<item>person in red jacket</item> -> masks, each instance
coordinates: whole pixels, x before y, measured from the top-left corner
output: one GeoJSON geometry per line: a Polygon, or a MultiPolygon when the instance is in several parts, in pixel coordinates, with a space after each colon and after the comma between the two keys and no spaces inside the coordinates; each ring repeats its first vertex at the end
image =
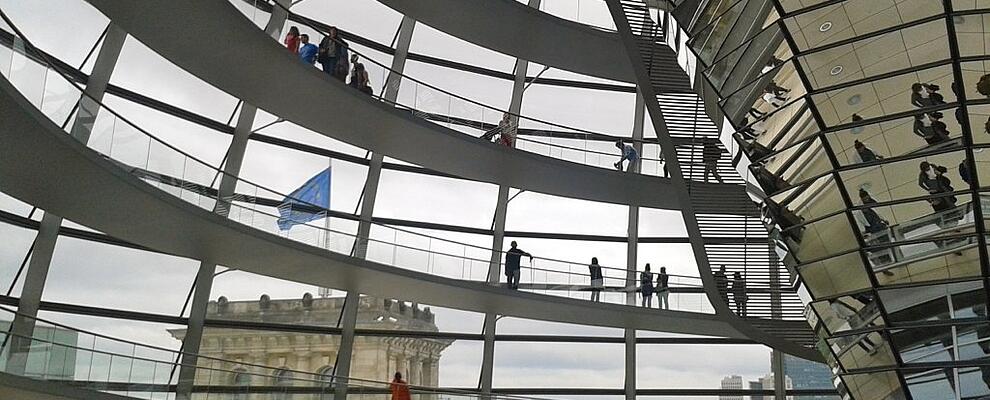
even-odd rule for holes
{"type": "Polygon", "coordinates": [[[298,27],[292,26],[289,30],[285,37],[284,41],[285,47],[294,54],[298,54],[300,43],[300,33],[298,27]]]}
{"type": "Polygon", "coordinates": [[[391,400],[411,400],[411,397],[408,384],[402,380],[402,376],[400,372],[396,372],[394,376],[394,380],[390,383],[391,395],[391,400]]]}

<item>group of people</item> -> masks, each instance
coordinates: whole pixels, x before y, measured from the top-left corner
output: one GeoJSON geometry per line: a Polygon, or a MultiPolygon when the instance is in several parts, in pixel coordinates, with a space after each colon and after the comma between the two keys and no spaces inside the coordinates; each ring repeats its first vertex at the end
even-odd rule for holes
{"type": "Polygon", "coordinates": [[[733,272],[731,280],[727,274],[725,265],[721,265],[718,271],[714,273],[714,278],[717,289],[723,301],[728,305],[729,304],[729,297],[730,293],[735,307],[735,311],[738,316],[746,316],[748,297],[745,281],[740,271],[733,272]]]}
{"type": "Polygon", "coordinates": [[[656,293],[660,309],[670,309],[669,297],[670,291],[669,280],[669,276],[666,271],[666,267],[661,267],[656,279],[656,285],[654,286],[653,274],[649,262],[645,266],[644,271],[640,273],[640,290],[642,298],[642,306],[648,308],[652,308],[652,299],[654,292],[656,293]]]}
{"type": "Polygon", "coordinates": [[[320,64],[324,72],[336,79],[364,93],[373,94],[373,90],[371,86],[368,73],[363,63],[359,62],[357,53],[348,57],[349,52],[348,45],[340,36],[336,27],[330,27],[327,35],[320,41],[319,45],[311,43],[308,34],[301,34],[297,26],[291,26],[284,40],[284,44],[289,51],[297,55],[304,64],[311,65],[320,64]]]}
{"type": "MultiPolygon", "coordinates": [[[[657,294],[660,309],[670,309],[669,299],[670,290],[669,277],[665,267],[661,267],[654,281],[654,275],[651,271],[651,265],[647,263],[644,270],[640,274],[639,291],[642,296],[642,306],[652,308],[652,295],[657,294]]],[[[518,290],[520,281],[521,257],[528,257],[532,263],[533,255],[519,248],[516,241],[511,241],[509,250],[505,254],[505,267],[504,271],[509,289],[518,290]]],[[[601,301],[601,293],[605,288],[603,271],[597,257],[592,257],[589,267],[590,288],[591,294],[590,300],[596,302],[601,301]]]]}
{"type": "MultiPolygon", "coordinates": [[[[945,123],[941,121],[943,114],[937,111],[919,114],[915,116],[913,131],[916,135],[924,139],[930,145],[941,143],[949,140],[950,133],[945,123]]],[[[918,108],[923,108],[937,106],[945,104],[944,96],[939,93],[940,88],[937,84],[915,82],[911,88],[911,97],[910,101],[912,105],[918,108]]]]}

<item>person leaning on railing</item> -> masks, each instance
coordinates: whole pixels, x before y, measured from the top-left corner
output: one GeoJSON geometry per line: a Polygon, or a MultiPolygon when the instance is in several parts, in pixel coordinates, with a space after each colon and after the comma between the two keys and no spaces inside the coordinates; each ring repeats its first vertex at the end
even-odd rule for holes
{"type": "Polygon", "coordinates": [[[533,256],[529,253],[517,248],[517,242],[513,241],[509,244],[511,248],[505,253],[505,270],[504,272],[507,278],[507,282],[510,289],[517,290],[519,285],[521,273],[520,272],[520,261],[522,256],[528,256],[532,263],[533,256]]]}
{"type": "Polygon", "coordinates": [[[617,170],[622,171],[623,169],[623,162],[627,160],[629,161],[626,171],[632,171],[635,163],[639,160],[639,155],[635,148],[631,144],[626,144],[621,140],[616,141],[615,145],[621,152],[620,160],[613,164],[617,170]]]}

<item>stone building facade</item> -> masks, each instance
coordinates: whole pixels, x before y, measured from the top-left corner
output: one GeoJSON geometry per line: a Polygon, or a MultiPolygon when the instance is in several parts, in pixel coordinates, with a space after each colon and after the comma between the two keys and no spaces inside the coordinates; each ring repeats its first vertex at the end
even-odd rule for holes
{"type": "MultiPolygon", "coordinates": [[[[320,380],[329,383],[337,357],[340,336],[264,330],[207,327],[204,332],[200,354],[207,357],[230,361],[226,362],[200,358],[199,365],[204,368],[197,372],[196,384],[218,386],[316,386],[320,380]],[[271,368],[242,368],[235,363],[253,364],[271,368]],[[290,371],[309,372],[309,376],[293,376],[290,371]]],[[[389,381],[396,370],[402,373],[411,385],[438,387],[440,355],[454,340],[395,336],[359,336],[355,338],[350,377],[374,381],[389,381]]],[[[229,301],[223,296],[208,305],[207,320],[255,322],[290,325],[336,326],[344,301],[344,297],[316,298],[308,294],[301,299],[271,299],[266,295],[255,301],[229,301]]],[[[430,308],[387,299],[361,297],[356,328],[367,329],[436,332],[435,317],[430,308]]],[[[175,338],[181,340],[185,333],[184,329],[169,331],[175,338]]],[[[233,398],[253,399],[270,398],[269,396],[237,396],[233,398]]],[[[295,394],[292,399],[306,398],[295,394]]]]}

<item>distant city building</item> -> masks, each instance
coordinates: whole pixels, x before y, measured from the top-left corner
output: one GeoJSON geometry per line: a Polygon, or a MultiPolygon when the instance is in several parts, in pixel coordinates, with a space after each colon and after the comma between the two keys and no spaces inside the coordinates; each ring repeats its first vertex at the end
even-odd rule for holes
{"type": "MultiPolygon", "coordinates": [[[[203,356],[232,361],[218,365],[215,360],[200,358],[198,364],[205,369],[197,370],[196,385],[271,386],[308,386],[309,382],[299,382],[292,379],[314,379],[314,377],[292,377],[290,371],[302,371],[312,373],[330,383],[339,346],[340,336],[250,329],[207,328],[204,332],[200,352],[203,356]],[[242,369],[233,362],[264,366],[272,369],[242,369]],[[221,377],[205,368],[236,372],[221,372],[221,377]],[[273,369],[281,372],[272,374],[273,369]]],[[[454,340],[405,337],[357,336],[354,343],[350,377],[387,382],[396,371],[402,372],[411,385],[438,387],[440,353],[454,340]]],[[[308,294],[302,299],[270,299],[266,294],[258,301],[228,301],[224,296],[208,304],[207,319],[274,323],[291,325],[336,326],[345,298],[314,298],[308,294]]],[[[435,317],[428,307],[385,299],[362,297],[360,301],[356,329],[373,329],[436,332],[435,317]]],[[[184,328],[169,331],[177,339],[181,340],[185,334],[184,328]]],[[[319,399],[319,395],[308,396],[293,395],[292,400],[319,399]]],[[[256,397],[241,396],[237,399],[252,399],[256,397]]]]}
{"type": "MultiPolygon", "coordinates": [[[[807,360],[789,355],[785,354],[783,357],[783,370],[789,381],[793,383],[793,389],[831,389],[835,388],[832,378],[832,374],[830,368],[825,364],[807,360]]],[[[835,396],[819,395],[821,396],[802,396],[800,400],[830,400],[835,398],[835,396]]]]}
{"type": "MultiPolygon", "coordinates": [[[[726,390],[739,390],[744,389],[743,380],[741,376],[737,375],[733,375],[724,377],[721,381],[721,389],[726,390]]],[[[724,395],[720,395],[718,400],[744,400],[744,396],[740,395],[732,395],[728,396],[724,395]]]]}
{"type": "MultiPolygon", "coordinates": [[[[759,380],[749,382],[749,388],[755,390],[775,390],[774,375],[771,373],[759,378],[759,380]]],[[[751,395],[749,400],[774,400],[774,395],[751,395]]],[[[790,378],[785,376],[785,390],[789,390],[794,389],[790,378]]],[[[786,400],[794,400],[794,396],[786,396],[786,400]]]]}
{"type": "MultiPolygon", "coordinates": [[[[78,333],[74,331],[46,325],[39,322],[34,329],[34,336],[35,341],[31,344],[25,369],[24,376],[41,379],[53,379],[70,380],[75,379],[75,372],[78,342],[78,333]]],[[[0,331],[7,333],[10,329],[11,321],[0,321],[0,331]]]]}

